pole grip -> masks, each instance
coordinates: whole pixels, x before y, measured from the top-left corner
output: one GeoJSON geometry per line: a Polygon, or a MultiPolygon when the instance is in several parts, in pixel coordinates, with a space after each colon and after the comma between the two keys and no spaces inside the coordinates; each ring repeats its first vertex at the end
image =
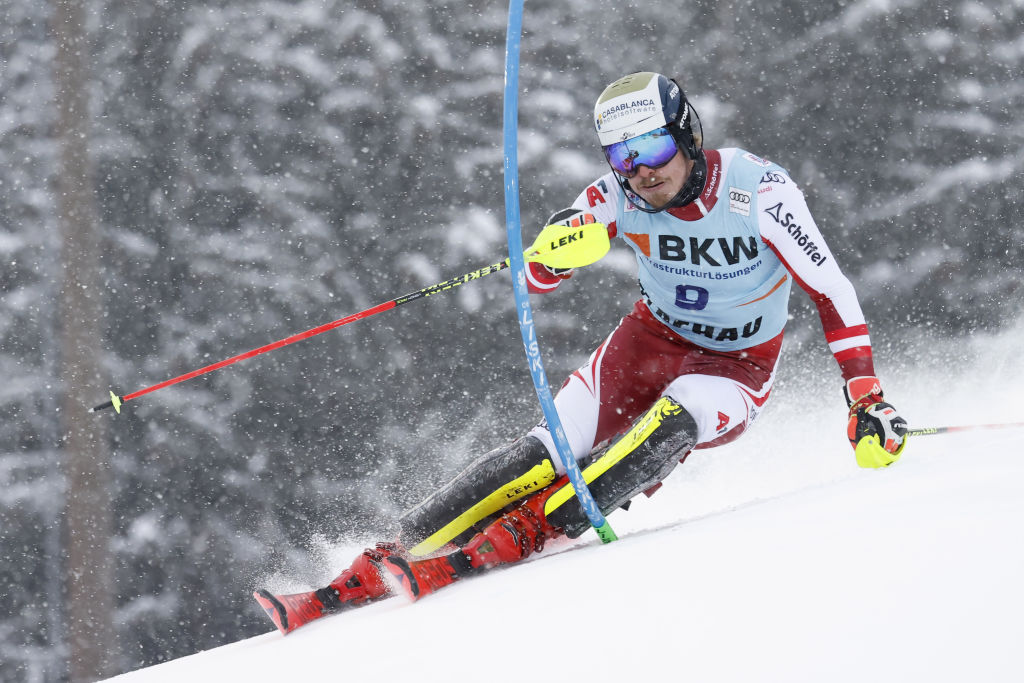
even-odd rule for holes
{"type": "Polygon", "coordinates": [[[120,413],[121,406],[123,402],[123,398],[118,396],[112,391],[110,391],[111,400],[107,402],[94,407],[89,411],[94,413],[108,408],[113,407],[116,413],[120,413]]]}

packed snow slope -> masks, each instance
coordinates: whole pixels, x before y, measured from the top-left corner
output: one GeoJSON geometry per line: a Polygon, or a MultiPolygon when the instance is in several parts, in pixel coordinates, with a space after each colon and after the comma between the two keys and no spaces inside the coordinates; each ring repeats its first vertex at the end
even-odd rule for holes
{"type": "MultiPolygon", "coordinates": [[[[1024,431],[1019,428],[916,437],[899,463],[883,471],[858,470],[843,436],[843,415],[834,380],[818,388],[779,384],[775,404],[749,434],[732,446],[694,453],[657,494],[609,517],[621,540],[602,546],[592,532],[572,543],[554,544],[528,562],[464,581],[412,605],[400,597],[324,619],[282,638],[267,621],[268,634],[118,677],[124,683],[199,681],[366,680],[397,675],[421,680],[542,681],[684,680],[705,682],[824,681],[1024,681],[1024,431]]],[[[922,349],[922,367],[889,371],[890,398],[914,426],[1024,421],[1019,328],[994,339],[978,339],[952,359],[932,363],[922,349]]],[[[346,564],[360,547],[335,548],[325,581],[346,564]]],[[[284,575],[266,578],[271,589],[301,589],[284,575]]]]}

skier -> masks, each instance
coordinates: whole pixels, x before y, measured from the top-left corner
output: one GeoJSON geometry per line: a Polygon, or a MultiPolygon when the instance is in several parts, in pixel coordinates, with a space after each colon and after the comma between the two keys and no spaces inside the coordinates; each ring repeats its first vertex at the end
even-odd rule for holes
{"type": "MultiPolygon", "coordinates": [[[[784,168],[740,149],[703,150],[701,121],[677,82],[657,73],[640,72],[616,80],[601,93],[594,110],[594,125],[611,171],[587,186],[570,208],[555,213],[548,222],[570,225],[599,222],[636,252],[641,296],[629,313],[558,392],[555,403],[573,453],[601,511],[607,515],[644,491],[649,495],[692,449],[713,447],[733,441],[758,417],[772,389],[794,279],[811,297],[818,308],[826,340],[841,370],[848,409],[848,436],[860,467],[879,468],[895,463],[905,447],[906,423],[885,400],[874,370],[868,330],[854,288],[841,271],[809,211],[801,191],[784,168]]],[[[480,570],[523,559],[557,536],[579,537],[589,526],[556,453],[551,434],[543,421],[520,439],[481,456],[453,480],[400,518],[399,540],[366,551],[328,587],[308,593],[277,597],[261,589],[255,596],[283,633],[324,614],[387,596],[396,583],[413,600],[480,570]]],[[[552,292],[573,274],[530,262],[527,281],[533,293],[552,292]]]]}

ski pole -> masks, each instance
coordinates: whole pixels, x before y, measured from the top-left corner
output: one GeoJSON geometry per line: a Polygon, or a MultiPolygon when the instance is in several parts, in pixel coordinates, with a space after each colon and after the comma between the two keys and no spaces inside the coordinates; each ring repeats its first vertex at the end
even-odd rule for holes
{"type": "MultiPolygon", "coordinates": [[[[466,283],[509,268],[509,259],[427,287],[305,331],[122,396],[110,391],[111,400],[91,408],[90,413],[113,407],[118,414],[123,403],[158,390],[219,369],[232,364],[282,347],[394,308],[400,305],[455,288],[466,283]]],[[[524,253],[524,259],[541,263],[554,268],[572,268],[590,265],[604,256],[610,247],[607,231],[603,224],[594,223],[581,226],[550,225],[543,229],[533,244],[524,253]]]]}
{"type": "Polygon", "coordinates": [[[1015,423],[993,424],[935,427],[919,428],[909,430],[906,436],[915,436],[934,435],[965,431],[1016,428],[1024,427],[1024,422],[1019,422],[1015,423]]]}

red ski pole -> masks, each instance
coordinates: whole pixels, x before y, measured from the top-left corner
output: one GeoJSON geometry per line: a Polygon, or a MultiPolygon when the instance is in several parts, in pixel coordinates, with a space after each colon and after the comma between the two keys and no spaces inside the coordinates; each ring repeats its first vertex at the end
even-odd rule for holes
{"type": "Polygon", "coordinates": [[[445,281],[358,312],[246,352],[122,396],[117,396],[114,392],[110,392],[111,400],[92,408],[91,413],[111,407],[119,414],[121,404],[138,397],[219,369],[232,364],[294,343],[356,321],[378,314],[414,300],[456,287],[465,283],[499,271],[509,267],[506,262],[491,265],[456,278],[445,281]]]}
{"type": "MultiPolygon", "coordinates": [[[[122,396],[110,391],[111,400],[91,408],[90,413],[113,407],[119,414],[122,403],[241,361],[294,343],[336,328],[383,312],[412,301],[454,288],[471,281],[508,268],[511,261],[506,260],[427,287],[305,331],[122,396]]],[[[523,253],[526,261],[536,261],[555,268],[574,268],[591,264],[602,258],[609,248],[608,234],[604,224],[594,223],[581,226],[550,225],[543,229],[534,244],[523,253]]]]}

